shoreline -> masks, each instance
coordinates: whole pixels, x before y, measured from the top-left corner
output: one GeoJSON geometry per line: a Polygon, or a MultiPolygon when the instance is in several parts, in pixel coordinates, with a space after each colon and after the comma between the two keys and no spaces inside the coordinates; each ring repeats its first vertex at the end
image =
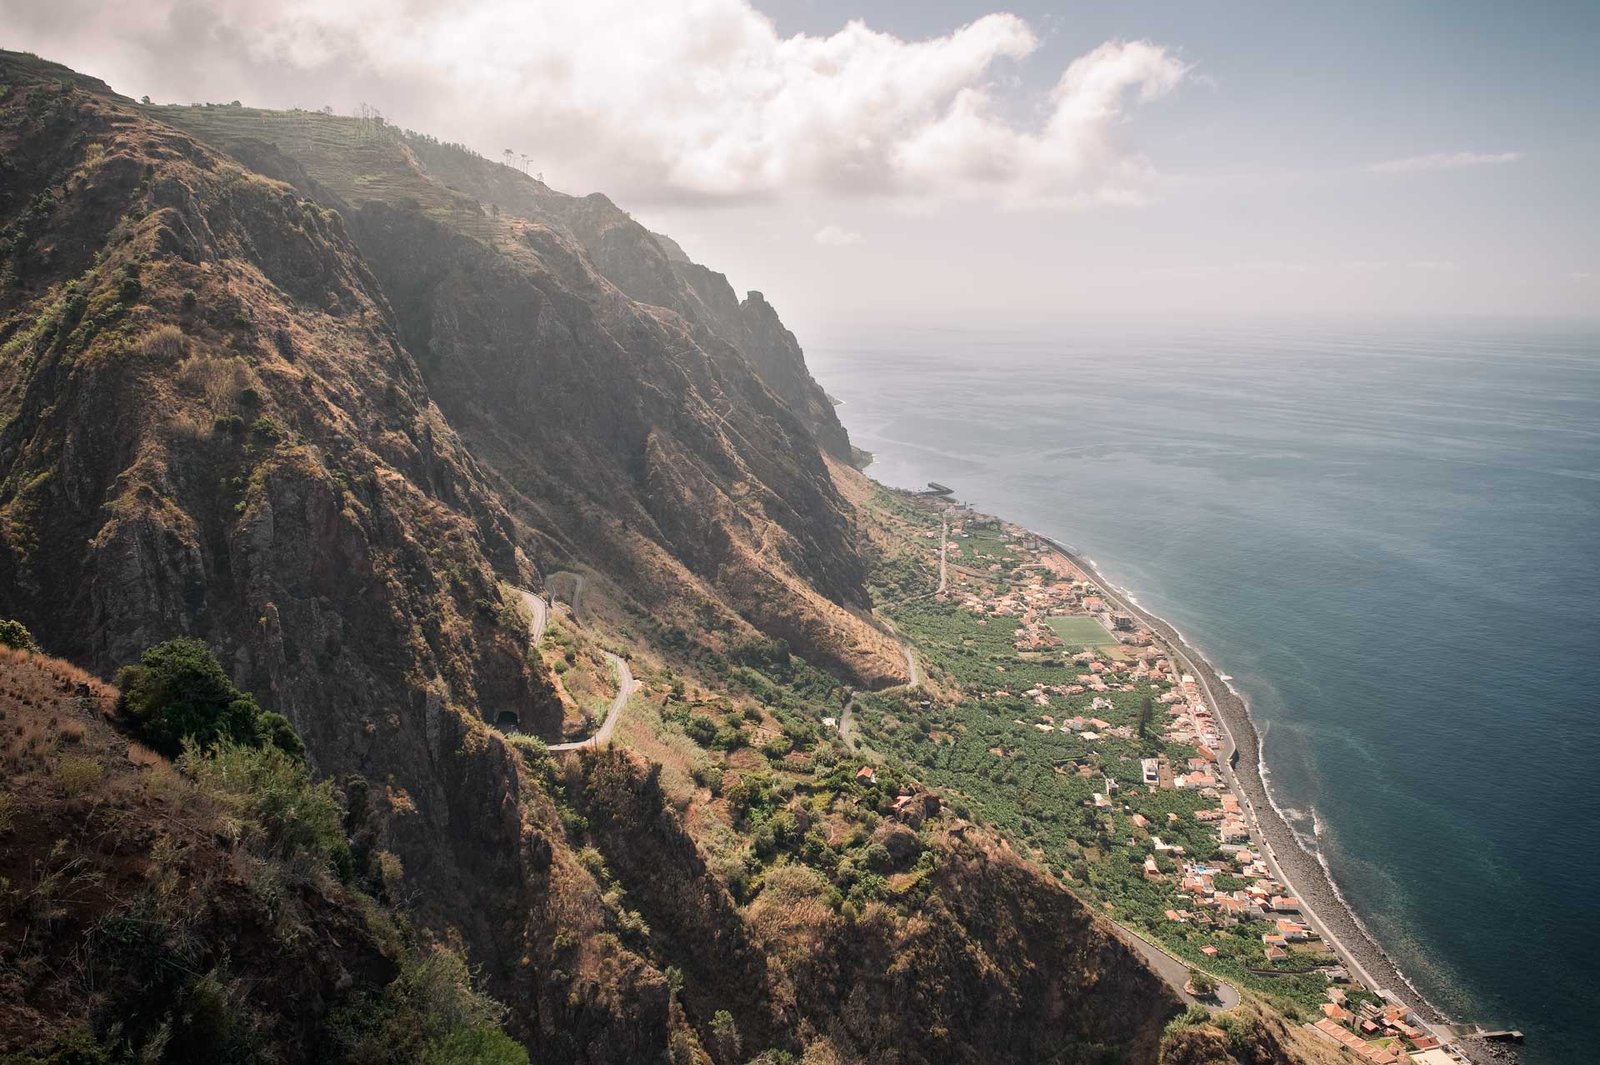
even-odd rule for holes
{"type": "Polygon", "coordinates": [[[1302,901],[1302,914],[1358,979],[1383,995],[1410,1007],[1443,1041],[1476,1062],[1501,1061],[1488,1046],[1449,1031],[1454,1023],[1417,988],[1379,942],[1343,895],[1323,857],[1308,850],[1270,793],[1262,739],[1244,695],[1221,678],[1222,674],[1171,623],[1133,601],[1131,593],[1109,581],[1085,555],[1046,535],[1006,522],[1036,538],[1086,575],[1101,589],[1102,597],[1142,622],[1183,669],[1195,677],[1222,726],[1225,749],[1217,761],[1225,780],[1240,796],[1254,834],[1273,872],[1289,892],[1302,901]]]}

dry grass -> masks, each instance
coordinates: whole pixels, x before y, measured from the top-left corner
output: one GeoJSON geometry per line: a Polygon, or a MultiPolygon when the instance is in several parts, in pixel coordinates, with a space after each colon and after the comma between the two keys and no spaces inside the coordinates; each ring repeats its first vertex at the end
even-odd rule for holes
{"type": "Polygon", "coordinates": [[[254,377],[241,359],[234,357],[221,358],[207,355],[194,355],[184,361],[179,368],[177,378],[180,387],[189,394],[199,398],[207,415],[213,418],[237,413],[240,393],[254,384],[254,377]]]}
{"type": "Polygon", "coordinates": [[[139,349],[142,354],[166,361],[176,361],[184,356],[188,349],[188,341],[182,330],[175,324],[167,323],[157,327],[139,341],[139,349]]]}
{"type": "Polygon", "coordinates": [[[105,774],[104,767],[95,759],[78,755],[67,755],[59,758],[54,767],[53,774],[56,782],[66,797],[72,799],[82,797],[103,779],[105,774]]]}

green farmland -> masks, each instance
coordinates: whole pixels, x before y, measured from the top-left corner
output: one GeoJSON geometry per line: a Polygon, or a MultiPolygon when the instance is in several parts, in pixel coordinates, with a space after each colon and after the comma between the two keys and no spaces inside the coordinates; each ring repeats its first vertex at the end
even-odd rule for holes
{"type": "Polygon", "coordinates": [[[1047,618],[1048,625],[1069,649],[1099,649],[1118,646],[1118,641],[1099,620],[1091,616],[1064,616],[1047,618]]]}

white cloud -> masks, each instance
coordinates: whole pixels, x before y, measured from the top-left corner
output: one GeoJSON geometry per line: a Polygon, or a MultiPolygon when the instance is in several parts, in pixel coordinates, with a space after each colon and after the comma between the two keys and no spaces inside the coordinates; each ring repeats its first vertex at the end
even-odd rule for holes
{"type": "Polygon", "coordinates": [[[846,229],[836,225],[829,224],[816,231],[814,238],[816,243],[826,246],[846,246],[861,243],[862,235],[858,232],[846,229]]]}
{"type": "Polygon", "coordinates": [[[997,85],[1003,66],[1026,59],[1039,45],[1031,26],[1013,14],[990,14],[940,36],[909,41],[853,21],[829,36],[783,35],[745,0],[330,0],[155,0],[110,6],[95,0],[0,0],[11,43],[87,69],[126,91],[177,101],[240,98],[274,106],[374,103],[396,121],[496,153],[502,145],[528,152],[550,179],[581,189],[600,188],[639,200],[742,199],[794,192],[886,196],[917,202],[986,198],[1014,207],[1136,202],[1144,196],[1153,168],[1123,142],[1129,110],[1173,92],[1189,69],[1166,49],[1146,42],[1108,42],[1070,63],[1031,120],[1016,120],[1030,105],[997,85]]]}
{"type": "Polygon", "coordinates": [[[1396,173],[1509,164],[1521,160],[1524,154],[1516,151],[1485,153],[1464,151],[1452,153],[1437,153],[1390,160],[1369,165],[1367,169],[1372,172],[1396,173]]]}

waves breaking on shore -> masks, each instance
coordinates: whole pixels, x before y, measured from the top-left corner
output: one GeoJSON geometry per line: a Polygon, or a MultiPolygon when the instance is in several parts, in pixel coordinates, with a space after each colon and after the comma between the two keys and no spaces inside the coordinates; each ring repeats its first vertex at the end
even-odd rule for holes
{"type": "MultiPolygon", "coordinates": [[[[1074,552],[1056,539],[1034,533],[1089,571],[1096,581],[1174,635],[1179,648],[1196,658],[1241,705],[1246,723],[1255,734],[1255,771],[1264,796],[1296,847],[1317,865],[1332,897],[1356,933],[1400,981],[1412,997],[1440,1020],[1448,1023],[1448,1016],[1427,996],[1382,945],[1377,935],[1353,906],[1334,873],[1323,842],[1327,829],[1313,805],[1306,811],[1283,803],[1274,788],[1272,770],[1266,758],[1266,742],[1272,723],[1257,721],[1249,697],[1230,681],[1221,681],[1222,674],[1209,655],[1170,621],[1145,607],[1129,589],[1107,579],[1091,557],[1074,552]],[[1309,835],[1303,826],[1310,820],[1309,835]]],[[[1222,706],[1213,707],[1223,728],[1231,732],[1222,706]]],[[[1327,926],[1330,914],[1315,913],[1317,919],[1327,926]]],[[[1359,966],[1359,954],[1341,942],[1359,966]]],[[[1237,750],[1237,739],[1229,736],[1237,750]]]]}

